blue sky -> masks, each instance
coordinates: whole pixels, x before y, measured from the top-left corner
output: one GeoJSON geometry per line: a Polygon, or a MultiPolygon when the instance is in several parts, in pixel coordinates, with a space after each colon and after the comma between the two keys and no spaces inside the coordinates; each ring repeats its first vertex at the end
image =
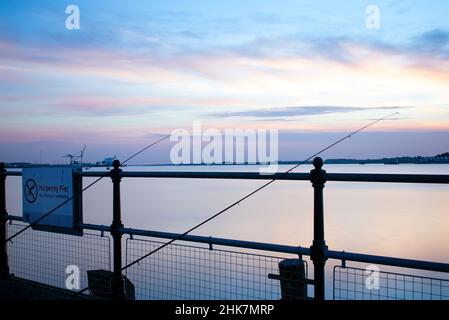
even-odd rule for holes
{"type": "MultiPolygon", "coordinates": [[[[339,136],[391,111],[400,111],[397,121],[387,121],[363,135],[364,143],[384,146],[376,149],[353,148],[336,150],[327,156],[366,157],[441,153],[449,149],[449,5],[447,1],[135,1],[2,1],[0,7],[0,141],[5,161],[34,161],[42,149],[47,163],[60,161],[59,155],[74,151],[88,143],[92,161],[112,153],[125,156],[130,149],[144,145],[157,135],[178,128],[191,128],[192,121],[201,120],[206,128],[275,128],[281,130],[280,153],[284,159],[301,157],[320,148],[325,141],[323,132],[339,136]],[[81,30],[67,30],[65,8],[72,3],[80,8],[81,30]],[[367,5],[377,5],[380,10],[380,30],[370,30],[365,27],[367,5]],[[383,135],[393,137],[389,146],[383,135]],[[408,143],[417,137],[421,144],[408,143]],[[304,143],[304,138],[314,143],[304,143]]],[[[167,151],[163,147],[139,162],[167,160],[167,151]]]]}

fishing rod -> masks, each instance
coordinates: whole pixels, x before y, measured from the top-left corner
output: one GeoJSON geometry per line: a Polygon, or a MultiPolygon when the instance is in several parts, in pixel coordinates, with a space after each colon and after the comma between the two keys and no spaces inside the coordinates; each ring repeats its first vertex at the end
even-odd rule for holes
{"type": "Polygon", "coordinates": [[[277,180],[283,177],[301,165],[304,164],[310,160],[345,140],[375,124],[395,115],[399,114],[399,112],[395,112],[378,119],[348,134],[310,156],[306,159],[295,165],[277,177],[272,179],[268,182],[242,197],[218,212],[181,234],[146,254],[115,271],[98,281],[75,293],[74,296],[75,297],[88,290],[93,286],[101,283],[119,274],[123,271],[136,264],[173,243],[176,241],[181,239],[186,236],[191,232],[226,212],[229,210],[268,186],[277,180]]]}
{"type": "MultiPolygon", "coordinates": [[[[5,240],[5,242],[8,242],[22,233],[28,229],[34,226],[39,222],[66,204],[74,199],[75,195],[73,195],[48,212],[37,219],[20,230],[10,237],[5,240]]],[[[138,155],[166,139],[167,139],[171,136],[167,135],[141,149],[126,159],[122,164],[122,165],[126,163],[138,155]]],[[[80,193],[81,194],[88,189],[104,178],[106,176],[101,176],[81,190],[80,193]]]]}

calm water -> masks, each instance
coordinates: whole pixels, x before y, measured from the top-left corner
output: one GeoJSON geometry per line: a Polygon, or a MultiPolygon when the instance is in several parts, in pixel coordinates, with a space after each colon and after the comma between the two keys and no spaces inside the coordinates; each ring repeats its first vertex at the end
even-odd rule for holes
{"type": "MultiPolygon", "coordinates": [[[[330,249],[445,262],[449,262],[449,185],[433,185],[374,183],[328,182],[325,189],[325,224],[326,240],[330,249]]],[[[125,226],[146,229],[176,232],[182,232],[225,207],[240,197],[261,185],[266,181],[162,179],[123,178],[122,183],[122,215],[125,226]]],[[[308,181],[278,181],[193,233],[201,235],[294,245],[310,246],[313,236],[313,189],[308,181]]],[[[106,178],[84,193],[84,222],[110,225],[112,218],[112,183],[106,178]]],[[[326,165],[325,169],[330,172],[449,174],[449,164],[430,164],[423,165],[326,165]]],[[[159,170],[204,171],[257,171],[257,166],[167,167],[130,167],[124,170],[149,171],[159,170]]],[[[7,207],[9,214],[21,215],[21,177],[7,177],[7,207]]],[[[303,166],[296,171],[309,171],[312,166],[303,166]]],[[[84,186],[93,180],[84,178],[84,186]]]]}

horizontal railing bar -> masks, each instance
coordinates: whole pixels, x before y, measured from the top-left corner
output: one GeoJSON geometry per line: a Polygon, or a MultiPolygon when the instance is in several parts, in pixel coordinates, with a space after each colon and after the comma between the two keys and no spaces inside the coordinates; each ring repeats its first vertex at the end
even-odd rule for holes
{"type": "MultiPolygon", "coordinates": [[[[159,172],[131,172],[123,171],[121,177],[139,178],[137,177],[156,178],[184,178],[215,179],[244,179],[269,180],[273,179],[282,180],[310,180],[310,173],[279,173],[271,175],[263,175],[257,172],[159,172]]],[[[438,183],[449,184],[449,175],[406,174],[374,174],[352,173],[326,173],[326,181],[378,182],[414,183],[438,183]]],[[[97,173],[103,176],[108,176],[109,172],[83,172],[78,174],[85,176],[98,177],[97,173]]]]}
{"type": "MultiPolygon", "coordinates": [[[[327,258],[332,259],[349,261],[384,265],[414,269],[449,273],[449,264],[443,263],[383,256],[328,250],[326,254],[327,258]]],[[[190,235],[186,235],[178,240],[190,242],[202,243],[212,245],[218,245],[274,252],[303,255],[310,256],[310,249],[305,247],[284,245],[249,241],[202,236],[190,235]]],[[[175,233],[156,231],[128,228],[121,228],[118,230],[124,234],[141,236],[168,239],[177,239],[181,234],[175,233]]],[[[80,226],[85,229],[106,232],[110,232],[110,226],[90,224],[81,224],[80,226]]],[[[8,215],[8,220],[19,221],[23,221],[22,217],[16,216],[8,215]]]]}
{"type": "Polygon", "coordinates": [[[449,184],[449,175],[445,175],[411,174],[373,174],[351,173],[326,173],[326,181],[337,181],[360,182],[380,182],[403,183],[421,183],[444,184],[449,184]]]}
{"type": "MultiPolygon", "coordinates": [[[[213,245],[219,245],[244,248],[251,249],[284,253],[303,255],[310,255],[310,249],[301,247],[257,242],[220,238],[203,236],[187,235],[179,239],[179,240],[191,242],[202,243],[213,245]]],[[[173,239],[178,238],[181,234],[166,232],[146,230],[130,228],[120,228],[119,231],[123,234],[134,235],[158,238],[173,239]]],[[[110,226],[91,224],[86,224],[84,223],[79,225],[81,228],[91,230],[106,232],[110,232],[111,228],[110,226]]],[[[23,217],[8,215],[8,220],[17,221],[23,221],[23,217]]]]}
{"type": "MultiPolygon", "coordinates": [[[[121,176],[125,178],[178,178],[201,179],[228,179],[269,180],[273,179],[280,180],[310,180],[310,173],[279,173],[271,175],[264,175],[257,172],[176,172],[153,171],[155,172],[122,171],[121,176]]],[[[376,174],[354,173],[326,173],[325,177],[327,181],[358,182],[378,182],[401,183],[417,183],[440,184],[449,184],[449,175],[419,174],[376,174]]],[[[90,171],[76,172],[73,174],[85,177],[105,177],[110,176],[110,172],[90,171]]],[[[12,176],[21,176],[21,172],[15,171],[8,171],[5,175],[12,176]]]]}
{"type": "MultiPolygon", "coordinates": [[[[218,245],[251,249],[284,253],[303,255],[310,255],[310,249],[296,246],[292,246],[257,242],[229,239],[192,235],[186,235],[178,240],[184,241],[208,244],[211,245],[218,245]]],[[[165,232],[145,230],[128,228],[121,228],[120,230],[123,234],[136,235],[150,237],[170,239],[177,239],[181,234],[165,232]]]]}
{"type": "Polygon", "coordinates": [[[357,262],[376,264],[415,269],[432,271],[441,272],[449,272],[449,264],[445,263],[434,262],[418,260],[397,258],[393,257],[371,255],[347,252],[344,252],[328,250],[327,253],[327,258],[341,260],[357,262]]]}
{"type": "Polygon", "coordinates": [[[22,176],[22,172],[20,171],[6,171],[6,173],[1,173],[0,171],[0,177],[1,175],[12,176],[22,176]]]}
{"type": "Polygon", "coordinates": [[[91,230],[105,232],[110,232],[112,227],[103,225],[87,224],[80,224],[79,227],[82,227],[80,228],[91,230]]]}
{"type": "Polygon", "coordinates": [[[19,221],[23,222],[23,217],[17,216],[8,215],[7,218],[8,220],[15,221],[19,221]]]}
{"type": "MultiPolygon", "coordinates": [[[[293,173],[288,175],[281,173],[270,175],[264,175],[257,172],[183,172],[179,171],[167,172],[158,171],[150,172],[137,172],[125,171],[120,175],[125,178],[172,178],[205,179],[237,179],[260,180],[269,180],[273,179],[286,180],[310,180],[310,173],[293,173]]],[[[86,177],[90,177],[109,176],[109,172],[84,172],[80,173],[75,173],[86,177]]]]}

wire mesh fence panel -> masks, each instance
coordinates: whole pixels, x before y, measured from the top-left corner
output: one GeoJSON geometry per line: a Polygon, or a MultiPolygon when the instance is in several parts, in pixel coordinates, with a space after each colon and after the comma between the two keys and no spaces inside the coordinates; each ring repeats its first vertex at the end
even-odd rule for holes
{"type": "MultiPolygon", "coordinates": [[[[283,257],[266,256],[243,252],[230,251],[180,244],[172,244],[153,254],[139,263],[126,270],[126,276],[136,285],[136,299],[158,300],[163,299],[240,299],[244,300],[261,299],[281,299],[281,291],[279,281],[267,278],[270,273],[278,274],[278,263],[283,260],[283,257]]],[[[127,238],[126,247],[126,259],[128,263],[161,246],[163,242],[127,238]]]]}
{"type": "Polygon", "coordinates": [[[335,266],[333,272],[333,298],[336,300],[449,300],[449,279],[443,279],[391,272],[349,267],[335,266]]]}
{"type": "MultiPolygon", "coordinates": [[[[11,274],[17,277],[61,288],[67,288],[66,281],[68,282],[70,289],[76,289],[76,274],[79,269],[79,279],[80,289],[88,285],[87,271],[100,269],[109,270],[111,265],[110,250],[110,237],[94,234],[85,234],[82,236],[77,236],[29,229],[12,240],[8,245],[8,254],[10,270],[11,274]]],[[[8,237],[14,234],[23,228],[25,224],[16,223],[8,224],[8,237]]]]}

